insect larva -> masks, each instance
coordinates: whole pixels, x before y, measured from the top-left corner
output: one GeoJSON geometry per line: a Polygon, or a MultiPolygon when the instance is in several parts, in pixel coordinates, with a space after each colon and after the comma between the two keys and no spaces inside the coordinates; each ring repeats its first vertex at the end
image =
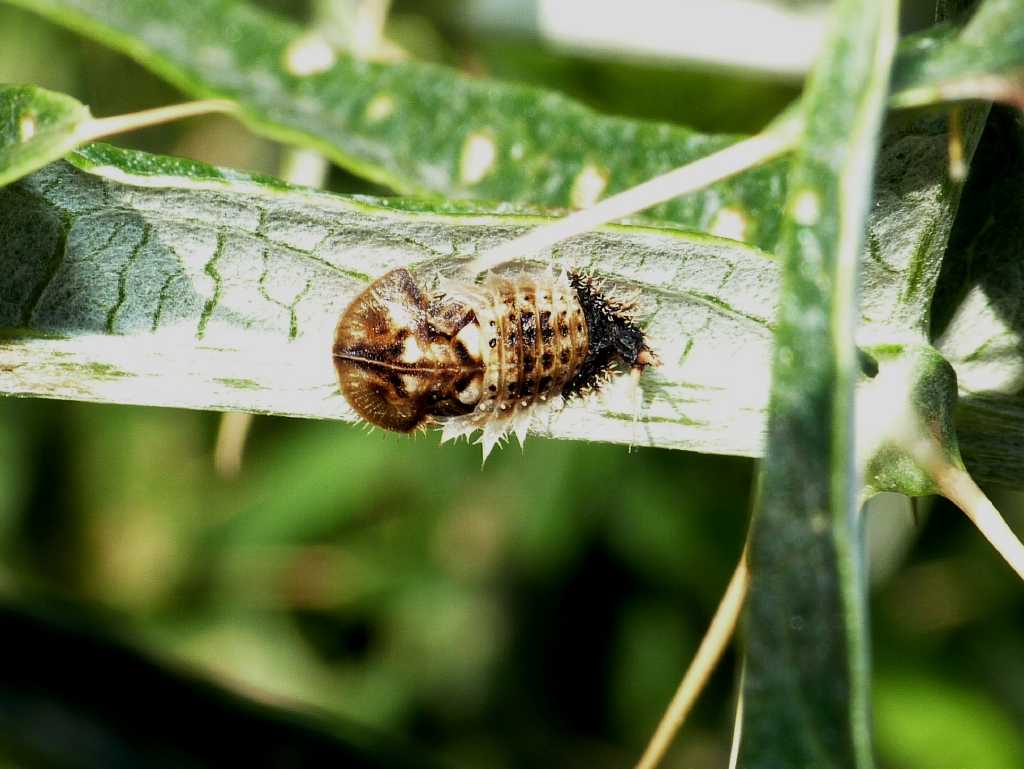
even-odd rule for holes
{"type": "Polygon", "coordinates": [[[442,424],[446,440],[480,430],[484,456],[509,432],[515,432],[522,443],[533,415],[559,405],[566,399],[597,389],[619,363],[638,373],[656,360],[630,313],[631,307],[608,297],[583,273],[497,275],[490,272],[482,284],[450,283],[442,291],[428,296],[406,269],[396,269],[381,276],[351,302],[338,323],[333,352],[342,392],[353,409],[369,423],[393,431],[410,432],[430,424],[442,424]]]}

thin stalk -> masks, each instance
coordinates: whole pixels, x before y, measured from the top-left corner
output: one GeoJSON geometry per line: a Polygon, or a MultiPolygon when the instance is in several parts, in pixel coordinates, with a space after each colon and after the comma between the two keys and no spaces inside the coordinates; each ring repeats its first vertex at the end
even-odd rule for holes
{"type": "Polygon", "coordinates": [[[691,193],[773,159],[794,149],[803,128],[803,115],[797,111],[775,122],[761,133],[686,165],[668,172],[608,198],[589,208],[578,211],[552,223],[543,225],[483,253],[466,267],[474,276],[507,262],[535,254],[564,240],[636,213],[684,194],[691,193]]]}
{"type": "Polygon", "coordinates": [[[742,738],[743,710],[744,701],[743,694],[744,689],[743,682],[745,675],[745,666],[740,676],[740,683],[731,745],[728,769],[737,769],[739,753],[739,749],[742,738]]]}
{"type": "Polygon", "coordinates": [[[997,509],[966,471],[953,465],[934,471],[934,477],[941,493],[961,509],[1013,570],[1024,580],[1024,546],[1003,518],[997,509]]]}
{"type": "Polygon", "coordinates": [[[253,419],[253,414],[244,412],[226,412],[221,415],[215,446],[213,459],[214,469],[220,477],[230,480],[235,478],[239,475],[243,462],[244,453],[253,419]]]}
{"type": "Polygon", "coordinates": [[[1019,71],[1013,75],[990,74],[974,75],[934,85],[927,85],[902,91],[893,95],[889,105],[898,108],[909,108],[944,102],[980,100],[1004,103],[1019,109],[1024,109],[1024,73],[1019,71]]]}
{"type": "Polygon", "coordinates": [[[80,142],[89,142],[112,135],[195,116],[213,113],[236,113],[239,107],[233,102],[225,100],[200,100],[135,112],[106,118],[94,119],[83,124],[77,132],[77,137],[80,142]]]}
{"type": "Polygon", "coordinates": [[[749,573],[747,565],[747,552],[745,548],[718,607],[692,661],[635,769],[652,769],[662,760],[670,745],[705,686],[733,635],[749,585],[749,573]]]}
{"type": "Polygon", "coordinates": [[[962,111],[959,106],[955,106],[950,112],[949,117],[948,145],[949,173],[950,179],[956,183],[964,182],[968,170],[964,152],[962,121],[961,117],[962,111]]]}

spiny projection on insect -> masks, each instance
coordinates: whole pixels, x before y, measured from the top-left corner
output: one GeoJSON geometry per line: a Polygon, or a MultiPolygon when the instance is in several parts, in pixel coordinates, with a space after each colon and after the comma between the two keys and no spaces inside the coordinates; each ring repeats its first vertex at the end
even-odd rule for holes
{"type": "Polygon", "coordinates": [[[357,296],[343,313],[336,330],[333,355],[343,395],[359,416],[375,426],[406,433],[437,423],[443,428],[443,441],[480,431],[484,457],[509,433],[515,433],[522,444],[533,416],[560,406],[564,401],[596,390],[623,364],[637,377],[657,360],[632,316],[632,305],[612,299],[588,276],[580,272],[506,275],[488,273],[482,283],[448,282],[435,294],[424,292],[407,269],[396,269],[383,275],[357,296]]]}

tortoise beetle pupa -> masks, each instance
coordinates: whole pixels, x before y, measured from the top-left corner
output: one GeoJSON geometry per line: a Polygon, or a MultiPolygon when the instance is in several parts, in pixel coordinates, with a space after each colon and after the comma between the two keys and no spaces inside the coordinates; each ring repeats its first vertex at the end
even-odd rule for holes
{"type": "Polygon", "coordinates": [[[514,431],[522,444],[533,416],[561,405],[565,400],[597,390],[621,364],[638,376],[646,367],[657,362],[631,312],[633,305],[610,298],[586,273],[574,272],[504,275],[488,272],[482,283],[448,282],[436,293],[425,293],[408,270],[399,268],[384,274],[357,296],[343,313],[337,327],[332,353],[343,395],[359,416],[373,425],[405,434],[435,423],[443,427],[443,441],[479,431],[485,459],[495,444],[514,431]]]}

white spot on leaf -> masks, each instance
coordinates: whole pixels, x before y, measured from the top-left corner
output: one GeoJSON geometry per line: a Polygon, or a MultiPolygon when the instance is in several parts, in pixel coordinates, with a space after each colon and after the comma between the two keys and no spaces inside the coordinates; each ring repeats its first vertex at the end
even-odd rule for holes
{"type": "Polygon", "coordinates": [[[711,233],[717,236],[739,241],[745,241],[749,222],[745,213],[740,209],[733,207],[726,207],[719,210],[711,224],[711,233]]]}
{"type": "Polygon", "coordinates": [[[472,185],[481,181],[493,168],[497,157],[497,148],[494,141],[489,134],[482,132],[473,132],[468,135],[463,146],[460,165],[460,177],[463,184],[472,185]]]}
{"type": "Polygon", "coordinates": [[[586,208],[596,203],[604,191],[608,181],[608,171],[588,163],[575,178],[570,195],[571,206],[575,208],[586,208]]]}
{"type": "Polygon", "coordinates": [[[386,119],[392,115],[395,109],[395,103],[394,99],[390,94],[382,93],[375,96],[368,104],[365,110],[365,118],[368,122],[375,123],[386,119]]]}
{"type": "Polygon", "coordinates": [[[813,226],[818,222],[820,215],[820,200],[818,194],[811,190],[804,190],[796,194],[792,206],[792,216],[798,224],[805,226],[813,226]]]}
{"type": "Polygon", "coordinates": [[[328,41],[318,35],[308,35],[297,38],[287,48],[284,55],[284,66],[289,73],[298,76],[307,76],[322,73],[332,68],[336,61],[335,51],[328,41]]]}
{"type": "Polygon", "coordinates": [[[21,116],[18,124],[20,141],[27,142],[32,139],[36,132],[36,123],[35,116],[30,113],[26,113],[21,116]]]}

